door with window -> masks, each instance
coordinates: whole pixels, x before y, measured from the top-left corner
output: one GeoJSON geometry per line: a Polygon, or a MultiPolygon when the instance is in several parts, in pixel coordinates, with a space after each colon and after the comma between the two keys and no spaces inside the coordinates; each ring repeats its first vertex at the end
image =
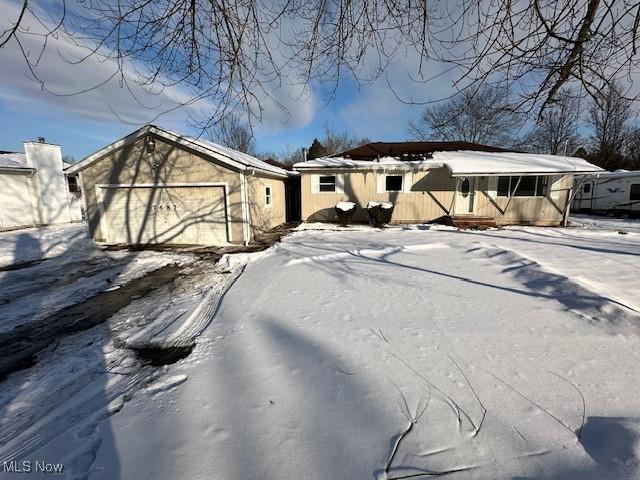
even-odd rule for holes
{"type": "Polygon", "coordinates": [[[460,177],[457,181],[455,204],[454,213],[457,215],[466,215],[473,214],[475,190],[475,179],[472,177],[460,177]]]}

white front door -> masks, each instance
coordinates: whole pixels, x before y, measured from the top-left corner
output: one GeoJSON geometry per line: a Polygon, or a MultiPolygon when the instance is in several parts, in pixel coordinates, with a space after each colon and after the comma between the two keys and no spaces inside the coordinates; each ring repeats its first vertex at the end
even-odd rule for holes
{"type": "Polygon", "coordinates": [[[458,215],[466,215],[473,214],[475,190],[475,179],[472,177],[462,177],[457,180],[457,185],[455,203],[454,213],[458,215]]]}

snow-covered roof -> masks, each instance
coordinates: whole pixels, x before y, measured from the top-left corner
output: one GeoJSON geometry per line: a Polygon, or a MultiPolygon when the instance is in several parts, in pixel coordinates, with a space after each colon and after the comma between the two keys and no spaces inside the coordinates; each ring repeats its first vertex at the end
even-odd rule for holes
{"type": "Polygon", "coordinates": [[[279,167],[267,163],[253,156],[210,141],[194,137],[182,136],[176,132],[165,131],[188,142],[199,145],[217,154],[230,158],[243,164],[248,168],[252,168],[282,175],[282,174],[287,175],[289,172],[279,167]]]}
{"type": "Polygon", "coordinates": [[[0,168],[27,168],[26,159],[26,155],[23,153],[0,153],[0,168]]]}
{"type": "Polygon", "coordinates": [[[290,173],[283,169],[265,162],[255,157],[206,140],[182,135],[153,125],[148,125],[98,151],[66,169],[66,173],[75,173],[82,170],[109,153],[133,142],[149,133],[192,149],[206,156],[217,160],[239,170],[255,170],[286,178],[290,173]]]}
{"type": "Polygon", "coordinates": [[[601,168],[594,165],[581,158],[542,154],[532,154],[503,152],[453,151],[455,152],[437,152],[433,154],[433,159],[444,164],[453,176],[473,175],[524,174],[580,173],[595,173],[604,172],[601,168]]]}
{"type": "Polygon", "coordinates": [[[342,157],[325,157],[295,164],[294,168],[301,170],[308,169],[339,168],[352,169],[375,169],[379,166],[384,167],[402,169],[430,168],[445,167],[451,172],[452,176],[475,175],[499,175],[510,174],[514,175],[568,173],[598,173],[604,170],[580,158],[540,154],[529,154],[510,152],[452,151],[433,153],[431,157],[405,159],[398,157],[383,157],[374,161],[360,160],[354,160],[342,157]]]}
{"type": "Polygon", "coordinates": [[[294,168],[299,169],[337,168],[360,169],[370,169],[380,167],[385,167],[401,169],[411,169],[428,167],[442,167],[442,163],[423,157],[417,160],[413,156],[411,160],[404,159],[397,157],[382,157],[373,161],[365,160],[354,160],[349,158],[339,157],[323,157],[304,162],[300,162],[293,165],[294,168]]]}

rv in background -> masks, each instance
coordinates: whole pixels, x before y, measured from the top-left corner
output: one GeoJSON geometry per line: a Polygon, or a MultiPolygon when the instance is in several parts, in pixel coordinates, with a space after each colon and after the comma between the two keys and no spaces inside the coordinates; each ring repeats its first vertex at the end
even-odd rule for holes
{"type": "Polygon", "coordinates": [[[640,171],[631,171],[620,170],[600,174],[596,177],[587,179],[580,187],[574,198],[572,211],[636,215],[640,216],[640,171]]]}

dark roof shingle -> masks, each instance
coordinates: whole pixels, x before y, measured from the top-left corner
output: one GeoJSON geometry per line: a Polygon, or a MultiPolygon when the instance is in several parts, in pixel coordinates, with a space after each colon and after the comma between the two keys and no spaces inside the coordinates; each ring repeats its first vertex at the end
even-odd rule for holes
{"type": "Polygon", "coordinates": [[[441,142],[427,142],[409,141],[407,142],[373,142],[333,155],[335,157],[341,157],[350,158],[356,160],[373,160],[379,157],[389,156],[394,157],[418,155],[425,155],[440,151],[451,151],[466,150],[488,152],[503,152],[514,151],[492,146],[463,141],[441,142]]]}

